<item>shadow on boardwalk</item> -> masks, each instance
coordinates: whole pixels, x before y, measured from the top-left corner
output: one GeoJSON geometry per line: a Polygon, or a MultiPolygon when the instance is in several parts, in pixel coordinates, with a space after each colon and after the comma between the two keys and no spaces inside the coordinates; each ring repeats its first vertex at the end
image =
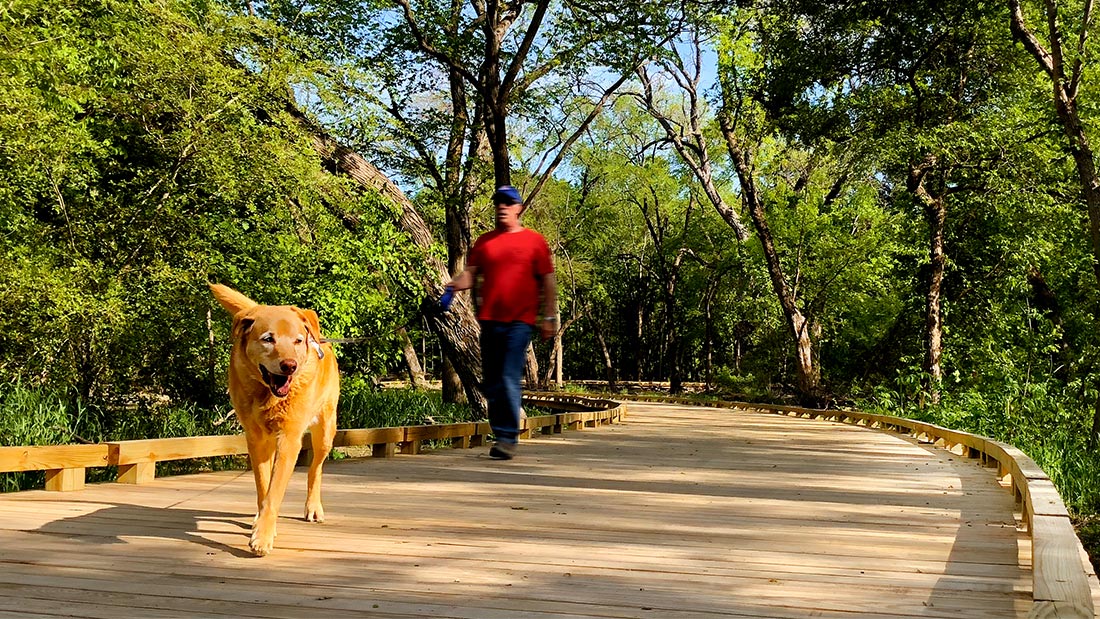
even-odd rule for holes
{"type": "Polygon", "coordinates": [[[73,552],[95,552],[94,547],[100,545],[123,544],[127,539],[141,537],[180,541],[204,546],[213,551],[230,554],[237,557],[252,557],[247,548],[253,514],[228,514],[221,512],[176,508],[169,509],[130,504],[113,504],[87,514],[54,520],[31,532],[74,542],[73,552]],[[200,534],[201,523],[218,524],[220,529],[238,530],[243,543],[235,545],[226,544],[200,534]]]}

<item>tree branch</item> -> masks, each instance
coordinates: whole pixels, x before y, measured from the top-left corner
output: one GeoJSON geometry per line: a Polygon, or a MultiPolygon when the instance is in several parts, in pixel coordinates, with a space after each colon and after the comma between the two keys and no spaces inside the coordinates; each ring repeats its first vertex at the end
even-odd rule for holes
{"type": "Polygon", "coordinates": [[[507,97],[528,54],[537,36],[549,4],[549,0],[538,0],[533,14],[522,41],[515,54],[501,84],[501,91],[503,96],[507,97]]]}
{"type": "Polygon", "coordinates": [[[458,72],[480,92],[482,88],[477,77],[471,73],[462,65],[446,54],[438,50],[428,42],[423,32],[420,28],[408,0],[394,0],[395,3],[403,9],[403,16],[420,48],[426,54],[442,63],[449,68],[458,72]]]}
{"type": "Polygon", "coordinates": [[[1020,0],[1008,0],[1011,12],[1011,30],[1015,36],[1036,59],[1042,68],[1053,80],[1057,81],[1058,77],[1055,72],[1055,65],[1051,55],[1042,45],[1025,23],[1020,0]]]}

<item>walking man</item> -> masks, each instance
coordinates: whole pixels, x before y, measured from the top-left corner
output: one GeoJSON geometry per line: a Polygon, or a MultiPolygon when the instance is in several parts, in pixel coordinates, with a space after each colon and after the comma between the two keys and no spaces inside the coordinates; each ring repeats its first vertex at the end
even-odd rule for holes
{"type": "Polygon", "coordinates": [[[526,208],[518,191],[513,187],[504,184],[495,191],[492,198],[495,208],[495,229],[480,236],[469,253],[465,270],[448,284],[445,298],[449,299],[453,292],[476,287],[478,298],[477,316],[481,329],[480,343],[482,359],[483,389],[488,402],[490,425],[497,440],[488,454],[494,459],[509,460],[515,456],[521,418],[521,384],[526,358],[526,352],[533,330],[538,327],[543,340],[553,337],[558,327],[556,287],[550,250],[542,235],[521,225],[520,218],[526,208]]]}

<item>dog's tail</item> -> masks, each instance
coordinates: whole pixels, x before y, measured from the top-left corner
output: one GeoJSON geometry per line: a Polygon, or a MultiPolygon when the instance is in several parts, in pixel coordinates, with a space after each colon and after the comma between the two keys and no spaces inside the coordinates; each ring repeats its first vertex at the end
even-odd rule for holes
{"type": "Polygon", "coordinates": [[[209,286],[215,298],[230,315],[235,316],[241,312],[252,308],[258,305],[257,303],[239,292],[221,284],[215,284],[211,283],[209,286]]]}

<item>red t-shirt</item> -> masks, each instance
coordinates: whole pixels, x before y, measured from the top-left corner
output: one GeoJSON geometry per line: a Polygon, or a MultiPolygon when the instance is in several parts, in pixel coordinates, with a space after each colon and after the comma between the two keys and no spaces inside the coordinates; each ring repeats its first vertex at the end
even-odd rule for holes
{"type": "Polygon", "coordinates": [[[468,255],[467,264],[477,268],[477,273],[483,278],[478,292],[481,300],[477,315],[478,320],[508,322],[519,321],[534,325],[537,321],[539,309],[541,277],[553,272],[550,250],[542,235],[530,229],[525,228],[514,232],[491,231],[479,237],[468,255]]]}

